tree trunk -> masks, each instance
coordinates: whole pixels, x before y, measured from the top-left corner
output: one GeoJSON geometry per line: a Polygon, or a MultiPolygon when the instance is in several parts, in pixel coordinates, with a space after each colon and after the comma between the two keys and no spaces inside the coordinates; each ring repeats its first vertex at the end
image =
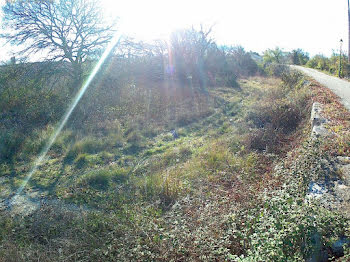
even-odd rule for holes
{"type": "Polygon", "coordinates": [[[73,68],[72,67],[73,82],[71,86],[70,87],[70,91],[71,95],[75,95],[76,91],[80,89],[83,82],[83,72],[82,65],[79,63],[76,63],[72,64],[73,68]]]}

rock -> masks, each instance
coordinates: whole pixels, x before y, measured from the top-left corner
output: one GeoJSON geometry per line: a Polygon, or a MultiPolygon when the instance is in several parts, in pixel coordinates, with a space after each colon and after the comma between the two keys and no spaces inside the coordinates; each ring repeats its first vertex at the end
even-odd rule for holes
{"type": "Polygon", "coordinates": [[[322,125],[320,126],[314,126],[312,129],[312,136],[317,137],[327,136],[329,133],[327,129],[322,125]]]}
{"type": "Polygon", "coordinates": [[[342,163],[343,164],[350,164],[350,157],[338,156],[337,157],[338,162],[342,163]]]}
{"type": "Polygon", "coordinates": [[[314,103],[313,104],[311,114],[311,122],[313,126],[315,125],[319,125],[323,123],[324,123],[325,119],[320,116],[322,115],[320,115],[322,111],[322,105],[320,103],[316,102],[314,103]]]}
{"type": "Polygon", "coordinates": [[[179,137],[179,136],[177,132],[175,131],[177,130],[171,130],[170,132],[172,135],[174,139],[180,138],[179,137]]]}
{"type": "Polygon", "coordinates": [[[310,182],[308,192],[309,190],[308,197],[319,198],[324,194],[327,193],[327,189],[326,189],[325,185],[322,185],[314,182],[310,182]]]}
{"type": "Polygon", "coordinates": [[[350,201],[350,187],[346,185],[339,183],[341,182],[336,182],[338,183],[335,183],[334,191],[335,193],[341,200],[346,201],[350,201]]]}
{"type": "Polygon", "coordinates": [[[350,164],[346,164],[348,165],[343,165],[340,169],[340,170],[344,176],[346,176],[350,177],[350,164]]]}
{"type": "Polygon", "coordinates": [[[327,136],[329,133],[327,129],[325,128],[324,124],[327,123],[327,119],[323,118],[321,115],[322,110],[322,106],[320,103],[316,102],[312,105],[311,118],[312,133],[312,137],[314,137],[327,136]]]}
{"type": "Polygon", "coordinates": [[[344,157],[338,156],[336,165],[337,169],[341,175],[342,179],[344,180],[346,184],[350,185],[350,158],[348,157],[344,157]]]}

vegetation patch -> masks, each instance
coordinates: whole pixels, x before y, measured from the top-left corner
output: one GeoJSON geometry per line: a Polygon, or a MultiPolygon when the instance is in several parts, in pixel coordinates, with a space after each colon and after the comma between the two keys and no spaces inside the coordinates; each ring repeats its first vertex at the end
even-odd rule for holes
{"type": "MultiPolygon", "coordinates": [[[[185,260],[204,261],[216,260],[225,261],[298,261],[307,259],[319,251],[327,250],[327,254],[337,256],[330,251],[337,238],[347,237],[347,219],[335,212],[319,207],[318,203],[304,201],[311,175],[318,172],[320,153],[317,147],[306,140],[310,131],[307,122],[314,93],[298,73],[284,71],[281,79],[274,77],[250,77],[236,80],[240,88],[224,87],[213,87],[205,91],[194,90],[193,94],[175,85],[171,99],[163,90],[164,86],[135,85],[128,94],[122,87],[119,94],[129,103],[121,101],[103,109],[109,118],[90,117],[79,129],[71,122],[58,139],[48,158],[32,178],[28,186],[33,190],[48,192],[49,197],[45,201],[52,201],[57,204],[43,205],[30,216],[13,220],[7,219],[10,214],[1,213],[2,257],[9,258],[11,254],[19,260],[33,260],[39,254],[46,254],[47,261],[58,261],[63,257],[73,261],[88,257],[93,261],[177,261],[185,260]],[[143,100],[143,96],[150,97],[148,92],[153,92],[152,100],[143,100]],[[118,114],[118,121],[113,120],[118,114]]],[[[20,185],[30,165],[15,155],[12,163],[4,161],[1,168],[7,176],[0,188],[5,192],[20,185]]],[[[325,151],[324,144],[319,147],[325,151]]]]}

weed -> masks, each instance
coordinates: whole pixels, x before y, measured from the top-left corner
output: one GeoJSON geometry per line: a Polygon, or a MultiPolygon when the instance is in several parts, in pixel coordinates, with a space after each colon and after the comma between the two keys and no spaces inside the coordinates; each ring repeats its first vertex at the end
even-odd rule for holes
{"type": "Polygon", "coordinates": [[[71,130],[63,130],[56,139],[54,144],[52,145],[51,150],[52,150],[57,153],[63,153],[67,151],[70,145],[74,139],[75,135],[74,134],[71,130]]]}
{"type": "Polygon", "coordinates": [[[141,133],[137,131],[133,131],[129,133],[128,134],[126,140],[129,143],[134,146],[140,146],[142,141],[143,141],[143,138],[141,134],[139,134],[141,133]]]}
{"type": "Polygon", "coordinates": [[[81,183],[92,187],[101,190],[105,190],[108,188],[113,176],[113,174],[110,170],[106,170],[102,169],[103,170],[97,170],[91,171],[83,176],[81,178],[81,183]]]}
{"type": "Polygon", "coordinates": [[[95,154],[105,149],[109,146],[108,141],[108,140],[103,141],[102,139],[98,139],[93,137],[86,137],[81,140],[76,142],[72,147],[66,154],[65,158],[65,162],[70,163],[80,154],[87,153],[91,154],[95,154]]]}
{"type": "Polygon", "coordinates": [[[81,168],[85,167],[88,162],[87,159],[87,155],[86,153],[82,153],[80,154],[75,158],[74,163],[76,167],[77,168],[81,169],[81,168]]]}

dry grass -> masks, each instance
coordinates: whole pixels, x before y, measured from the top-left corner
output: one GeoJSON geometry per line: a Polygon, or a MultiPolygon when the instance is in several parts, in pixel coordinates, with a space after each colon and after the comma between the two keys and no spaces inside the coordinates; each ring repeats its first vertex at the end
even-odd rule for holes
{"type": "MultiPolygon", "coordinates": [[[[32,261],[44,253],[49,261],[75,261],[89,256],[90,261],[226,261],[229,254],[244,254],[248,249],[233,224],[236,214],[260,205],[259,195],[281,188],[287,177],[273,175],[275,163],[285,156],[288,148],[294,153],[305,137],[306,121],[299,121],[298,129],[286,134],[278,145],[284,148],[279,155],[249,149],[244,143],[244,135],[237,131],[244,120],[244,112],[265,95],[264,103],[274,103],[274,95],[282,96],[275,89],[280,80],[256,77],[240,81],[242,90],[227,88],[216,88],[211,91],[209,100],[204,96],[196,100],[195,104],[191,104],[189,100],[184,100],[180,111],[191,116],[197,113],[205,114],[197,117],[196,122],[178,130],[181,135],[176,140],[163,134],[144,141],[150,146],[136,155],[125,156],[109,164],[113,174],[103,174],[103,169],[81,170],[73,166],[66,167],[56,189],[59,196],[66,196],[65,201],[74,201],[86,203],[90,207],[102,210],[96,213],[92,211],[82,215],[70,217],[62,211],[50,211],[50,207],[37,212],[34,218],[24,221],[24,228],[21,218],[12,225],[10,220],[1,224],[0,232],[9,237],[1,241],[2,251],[6,258],[13,256],[19,261],[32,261]],[[214,106],[215,99],[215,114],[209,117],[204,117],[214,106]],[[112,168],[123,164],[123,172],[112,168]],[[14,250],[15,244],[20,243],[25,247],[14,250]],[[29,239],[35,233],[38,237],[29,239]],[[198,109],[194,112],[189,111],[194,108],[198,109]],[[50,221],[55,231],[51,230],[50,221]]],[[[141,122],[135,126],[130,125],[120,128],[128,135],[142,128],[141,122]]],[[[248,130],[243,123],[244,134],[248,130]]],[[[176,98],[180,100],[185,97],[180,95],[176,98]]],[[[125,111],[125,118],[131,118],[125,111]]]]}

